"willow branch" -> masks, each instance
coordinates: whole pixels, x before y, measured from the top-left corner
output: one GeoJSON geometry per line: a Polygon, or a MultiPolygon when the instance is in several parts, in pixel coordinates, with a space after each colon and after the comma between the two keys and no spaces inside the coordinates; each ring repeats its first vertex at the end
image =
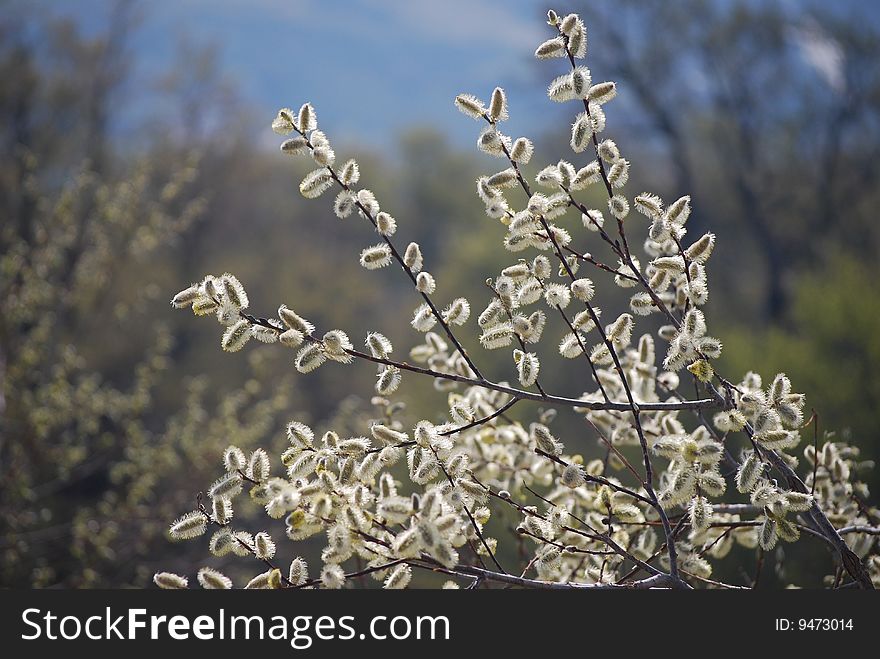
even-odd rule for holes
{"type": "MultiPolygon", "coordinates": [[[[565,407],[573,407],[592,410],[629,411],[632,405],[624,402],[600,402],[532,392],[490,381],[484,378],[463,376],[453,373],[447,373],[387,358],[379,357],[354,349],[346,349],[345,353],[355,358],[383,365],[392,366],[406,371],[457,382],[496,391],[510,395],[519,400],[529,400],[559,405],[565,407]]],[[[710,399],[663,402],[649,402],[636,404],[639,411],[676,411],[719,407],[718,401],[710,399]]],[[[254,316],[245,312],[240,312],[241,317],[252,323],[278,331],[278,327],[271,324],[267,319],[254,316]]],[[[319,340],[311,338],[314,342],[319,340]]]]}
{"type": "MultiPolygon", "coordinates": [[[[481,378],[482,376],[479,370],[457,338],[427,293],[419,291],[419,293],[431,310],[432,314],[443,329],[446,335],[455,346],[475,375],[481,378]]],[[[414,287],[417,283],[416,275],[406,263],[388,236],[380,232],[381,237],[389,248],[393,256],[410,279],[414,287]]],[[[373,226],[378,231],[377,220],[367,208],[355,197],[355,204],[363,216],[368,219],[373,226]]],[[[351,192],[350,186],[342,181],[331,165],[327,165],[326,168],[335,182],[345,191],[351,192]]],[[[314,151],[314,147],[304,131],[294,126],[294,128],[305,140],[309,150],[314,151]]]]}

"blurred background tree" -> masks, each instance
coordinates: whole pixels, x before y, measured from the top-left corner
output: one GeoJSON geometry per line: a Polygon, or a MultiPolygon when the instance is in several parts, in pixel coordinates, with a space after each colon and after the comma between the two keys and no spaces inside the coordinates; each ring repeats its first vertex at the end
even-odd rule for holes
{"type": "MultiPolygon", "coordinates": [[[[250,290],[255,314],[269,314],[280,299],[324,327],[382,331],[401,347],[415,342],[407,321],[417,300],[403,278],[388,272],[380,288],[362,276],[355,256],[373,239],[369,231],[301,198],[296,187],[301,174],[273,148],[268,125],[277,107],[311,100],[326,117],[340,84],[313,85],[306,72],[275,80],[261,98],[248,74],[271,64],[248,52],[285,12],[250,8],[242,30],[231,6],[212,6],[208,41],[164,35],[172,45],[144,41],[152,15],[173,15],[172,6],[91,0],[78,9],[41,11],[41,4],[9,3],[0,18],[0,117],[4,156],[0,170],[0,577],[1,585],[92,586],[144,585],[157,567],[186,571],[203,552],[166,541],[167,521],[192,506],[194,492],[207,486],[225,445],[280,447],[280,425],[293,418],[362,435],[374,375],[369,368],[323,368],[302,381],[272,348],[222,356],[214,329],[170,312],[166,303],[182,282],[233,270],[250,290]],[[160,44],[174,54],[167,66],[142,69],[160,44]]],[[[608,132],[634,161],[631,189],[653,190],[670,200],[689,193],[694,198],[693,233],[714,230],[720,239],[710,272],[714,294],[708,310],[725,345],[723,373],[733,379],[754,368],[767,378],[785,370],[821,415],[821,429],[848,433],[868,458],[877,458],[880,397],[878,386],[880,294],[870,283],[877,277],[880,236],[872,211],[878,200],[880,14],[873,5],[689,0],[675,2],[607,0],[556,9],[579,11],[589,25],[593,78],[619,82],[608,132]]],[[[399,220],[401,240],[422,243],[428,268],[439,278],[438,300],[465,293],[476,309],[488,300],[484,281],[510,260],[495,247],[502,229],[483,215],[473,180],[498,165],[458,138],[471,133],[450,102],[457,91],[487,92],[497,80],[509,88],[514,124],[539,143],[531,172],[567,152],[566,118],[540,91],[544,75],[529,65],[533,42],[511,44],[519,59],[489,58],[484,67],[455,67],[463,52],[485,51],[482,33],[448,41],[425,40],[440,88],[449,66],[464,78],[431,116],[417,110],[416,76],[380,64],[401,54],[377,45],[360,51],[376,76],[393,76],[375,94],[345,105],[346,121],[377,127],[346,143],[333,140],[340,157],[358,157],[364,181],[399,220]],[[365,120],[372,113],[390,115],[391,130],[365,120]]],[[[576,415],[564,411],[556,423],[566,441],[580,441],[586,458],[601,454],[595,438],[576,415]]],[[[406,380],[413,420],[438,409],[431,383],[406,380]]],[[[541,376],[551,389],[579,394],[588,374],[559,369],[541,376]]],[[[535,23],[545,7],[481,0],[480,7],[535,23]]],[[[491,378],[513,378],[505,357],[479,350],[473,337],[467,343],[491,378]]],[[[295,60],[308,50],[307,34],[290,33],[276,46],[295,60]]],[[[609,261],[610,256],[581,233],[574,246],[609,261]]],[[[625,308],[623,297],[602,301],[609,313],[625,308]]],[[[329,11],[360,12],[359,3],[340,4],[329,11]]],[[[214,565],[235,577],[235,565],[216,558],[214,565]]],[[[429,13],[428,3],[413,2],[404,11],[429,13]]],[[[359,47],[342,39],[340,57],[359,47]]]]}
{"type": "Polygon", "coordinates": [[[839,17],[828,9],[791,16],[780,3],[724,3],[689,0],[674,3],[625,1],[618,3],[596,3],[592,25],[610,46],[596,49],[594,66],[629,90],[622,138],[654,154],[656,166],[639,169],[646,185],[677,191],[690,191],[697,207],[698,231],[710,226],[722,236],[734,231],[748,241],[741,250],[727,255],[741,264],[731,272],[756,291],[752,299],[737,299],[736,313],[757,311],[764,320],[779,321],[785,313],[793,284],[802,271],[826,266],[837,245],[866,260],[878,254],[880,231],[862,212],[877,202],[879,169],[875,155],[880,128],[880,73],[873,65],[880,53],[875,25],[839,17]]]}
{"type": "MultiPolygon", "coordinates": [[[[0,234],[0,373],[3,377],[0,392],[0,579],[4,585],[73,586],[144,584],[167,549],[166,522],[181,505],[189,477],[207,476],[230,436],[244,446],[267,442],[279,410],[288,408],[289,382],[281,378],[276,389],[265,390],[254,375],[236,378],[243,388],[216,387],[203,378],[183,380],[170,366],[193,351],[184,340],[175,340],[163,317],[174,266],[182,261],[180,250],[203,223],[210,204],[200,190],[199,151],[212,155],[201,143],[161,144],[147,153],[132,153],[113,135],[114,107],[127,79],[126,38],[137,21],[128,4],[115,5],[106,35],[85,39],[70,22],[4,23],[0,67],[3,73],[0,107],[5,158],[0,169],[0,197],[4,220],[0,234]]],[[[257,357],[241,371],[265,373],[257,357]]]]}
{"type": "MultiPolygon", "coordinates": [[[[878,457],[878,387],[873,370],[879,364],[873,328],[877,324],[880,293],[871,283],[880,273],[880,231],[872,210],[880,200],[880,70],[873,64],[880,59],[880,38],[875,7],[850,3],[712,2],[685,0],[674,2],[624,0],[616,3],[590,3],[585,10],[595,34],[602,34],[603,46],[592,49],[593,67],[599,76],[619,81],[625,97],[613,126],[620,145],[641,165],[634,170],[633,183],[672,199],[686,192],[694,198],[693,232],[716,231],[721,246],[711,277],[720,291],[707,307],[727,344],[721,362],[736,377],[750,367],[767,378],[782,370],[794,378],[821,416],[824,429],[847,429],[868,459],[878,457]]],[[[876,475],[870,481],[875,490],[880,483],[876,475]]]]}

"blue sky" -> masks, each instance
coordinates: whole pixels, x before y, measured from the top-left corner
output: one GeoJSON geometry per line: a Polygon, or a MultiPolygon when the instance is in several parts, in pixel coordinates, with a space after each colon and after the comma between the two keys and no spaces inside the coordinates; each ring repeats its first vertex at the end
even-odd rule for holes
{"type": "MultiPolygon", "coordinates": [[[[174,65],[181,40],[217,47],[222,73],[231,80],[243,100],[267,121],[255,131],[255,138],[275,144],[272,134],[264,129],[279,107],[312,101],[323,126],[333,139],[378,147],[392,145],[402,128],[413,125],[430,125],[453,137],[458,145],[470,145],[477,129],[455,111],[451,99],[464,90],[486,98],[496,84],[507,89],[511,105],[510,133],[537,136],[543,113],[555,111],[544,95],[544,85],[558,69],[533,60],[532,51],[549,33],[544,17],[548,3],[538,0],[141,0],[137,2],[143,21],[130,47],[134,59],[135,92],[127,97],[129,109],[145,117],[157,109],[150,95],[151,81],[174,65]]],[[[113,0],[21,0],[6,6],[29,5],[57,15],[73,17],[87,34],[104,28],[113,0]]],[[[797,14],[812,3],[806,0],[756,0],[778,4],[797,14]]],[[[837,0],[836,8],[845,13],[865,8],[861,0],[837,0]]],[[[869,9],[864,11],[876,21],[878,12],[869,9]]]]}
{"type": "MultiPolygon", "coordinates": [[[[428,124],[470,141],[472,130],[451,103],[455,95],[465,90],[486,97],[497,84],[511,92],[514,128],[527,128],[528,118],[548,107],[542,87],[535,84],[534,48],[548,33],[543,21],[545,3],[528,0],[161,0],[139,3],[143,21],[132,44],[137,79],[147,81],[172,65],[181,37],[197,44],[216,44],[224,71],[236,82],[239,93],[270,121],[278,107],[311,101],[331,137],[379,146],[390,143],[403,126],[428,124]]],[[[79,0],[67,2],[41,2],[52,13],[74,17],[86,32],[98,31],[106,22],[109,0],[79,0]]]]}

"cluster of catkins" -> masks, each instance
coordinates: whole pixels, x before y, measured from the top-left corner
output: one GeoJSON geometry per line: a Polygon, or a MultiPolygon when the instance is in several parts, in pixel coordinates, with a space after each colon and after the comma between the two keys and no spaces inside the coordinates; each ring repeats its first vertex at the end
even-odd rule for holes
{"type": "MultiPolygon", "coordinates": [[[[377,239],[358,256],[364,269],[377,270],[397,261],[422,300],[413,312],[411,326],[423,336],[404,362],[394,360],[392,343],[380,332],[367,333],[361,350],[342,329],[323,332],[284,304],[268,319],[249,314],[246,290],[232,274],[210,276],[175,295],[172,304],[215,317],[224,327],[222,349],[237,352],[251,339],[293,349],[295,369],[306,374],[328,362],[369,361],[376,369],[376,421],[359,437],[342,437],[331,431],[320,437],[297,420],[287,426],[289,445],[275,465],[263,449],[246,456],[232,445],[222,458],[226,473],[208,488],[209,503],[175,521],[169,532],[177,540],[209,533],[211,554],[253,556],[271,568],[252,578],[247,587],[341,587],[354,576],[372,575],[389,588],[407,587],[415,569],[449,574],[449,588],[468,582],[618,584],[671,574],[673,586],[726,586],[712,579],[712,559],[722,559],[734,545],[766,550],[798,539],[802,526],[824,515],[843,531],[870,525],[877,515],[863,503],[867,491],[855,478],[855,450],[837,442],[805,454],[816,470],[807,480],[809,492],[786,487],[777,470],[796,467],[797,459],[783,452],[799,445],[805,400],[781,373],[765,388],[753,372],[736,385],[716,374],[710,362],[721,354],[721,341],[709,335],[702,307],[708,299],[707,263],[716,242],[713,233],[688,241],[689,196],[667,204],[649,192],[630,198],[623,192],[631,167],[614,141],[605,137],[605,106],[617,95],[614,82],[593,82],[590,70],[578,62],[586,55],[586,27],[577,15],[548,14],[554,36],[536,49],[538,59],[560,58],[570,66],[548,86],[549,99],[579,105],[570,130],[574,158],[543,167],[534,178],[537,192],[521,170],[535,155],[532,141],[500,131],[509,111],[505,91],[496,87],[488,103],[470,94],[456,97],[455,106],[484,125],[476,141],[480,150],[504,161],[503,170],[478,178],[475,188],[490,218],[499,221],[504,249],[523,256],[488,281],[492,293],[476,319],[480,346],[487,350],[510,350],[518,387],[484,378],[454,332],[471,321],[471,303],[461,296],[438,306],[432,297],[437,287],[416,242],[400,250],[394,241],[397,223],[368,189],[358,187],[361,172],[353,159],[340,164],[310,105],[279,111],[272,128],[287,138],[280,147],[284,154],[310,156],[316,168],[300,182],[301,194],[314,199],[335,187],[333,210],[340,219],[355,215],[368,222],[377,239]],[[245,488],[271,519],[282,520],[289,540],[326,537],[320,567],[310,576],[304,560],[297,557],[286,571],[274,565],[276,543],[266,531],[255,534],[233,527],[233,503],[245,488]],[[584,419],[607,449],[607,457],[586,462],[550,430],[556,410],[545,404],[532,424],[513,421],[503,413],[522,400],[568,405],[584,419]],[[534,347],[544,339],[553,343],[561,359],[582,361],[597,388],[571,398],[551,395],[540,384],[541,364],[534,347]],[[514,507],[521,520],[515,531],[534,547],[528,562],[507,573],[497,553],[499,541],[485,533],[493,508],[514,507]],[[407,420],[404,406],[389,399],[406,377],[430,376],[446,398],[442,416],[431,420],[407,420]],[[628,311],[603,324],[596,284],[581,272],[587,270],[631,292],[628,311]],[[611,267],[574,248],[578,224],[611,248],[619,262],[611,267]],[[587,208],[576,194],[592,185],[606,188],[607,209],[587,208]],[[661,314],[666,325],[635,338],[636,317],[661,314]],[[679,390],[684,377],[707,393],[707,399],[691,400],[679,390]],[[559,337],[544,333],[549,314],[558,315],[568,330],[559,337]],[[641,259],[631,253],[625,229],[644,237],[641,259]],[[748,450],[734,456],[733,438],[746,437],[748,450]],[[648,220],[630,219],[632,207],[648,220]],[[637,467],[625,456],[642,454],[637,467]],[[657,338],[664,344],[659,366],[657,338]]],[[[876,535],[854,531],[845,537],[861,559],[876,551],[876,535]]],[[[212,568],[202,568],[197,577],[202,587],[231,587],[231,580],[212,568]]],[[[162,587],[186,587],[186,577],[160,572],[155,581],[162,587]]],[[[866,565],[876,581],[880,567],[875,555],[866,565]]]]}

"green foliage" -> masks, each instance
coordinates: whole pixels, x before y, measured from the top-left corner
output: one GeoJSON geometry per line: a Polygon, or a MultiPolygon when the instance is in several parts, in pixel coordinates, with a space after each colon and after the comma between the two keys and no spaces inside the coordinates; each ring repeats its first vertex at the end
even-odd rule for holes
{"type": "Polygon", "coordinates": [[[198,191],[199,160],[185,150],[153,151],[132,159],[108,144],[106,121],[90,121],[96,114],[107,121],[115,84],[126,77],[115,61],[116,47],[108,40],[83,41],[73,31],[48,25],[54,56],[77,71],[71,80],[52,58],[24,43],[8,42],[0,53],[0,67],[4,72],[0,109],[5,140],[14,146],[0,168],[0,198],[5,218],[0,230],[0,533],[0,581],[5,586],[116,586],[147,583],[152,573],[149,562],[168,549],[166,518],[182,503],[168,496],[195,474],[205,474],[231,435],[243,446],[266,442],[278,411],[289,403],[287,382],[280,378],[269,392],[262,383],[277,377],[263,360],[252,360],[239,387],[220,389],[203,379],[180,380],[169,370],[187,352],[186,340],[173,342],[168,324],[157,321],[167,309],[157,265],[183,261],[168,248],[182,243],[205,214],[208,199],[198,191]],[[95,64],[103,58],[114,60],[108,69],[95,64]],[[92,85],[72,85],[91,76],[92,85]]]}
{"type": "MultiPolygon", "coordinates": [[[[880,291],[871,285],[878,275],[876,265],[865,264],[839,254],[820,271],[804,274],[794,287],[792,306],[782,323],[758,331],[753,327],[726,326],[724,333],[725,351],[722,361],[726,370],[740,373],[751,363],[766,378],[784,369],[800,386],[819,415],[821,430],[836,430],[864,452],[862,458],[875,460],[879,457],[876,431],[880,424],[880,382],[876,370],[880,361],[880,291]]],[[[875,488],[878,483],[877,475],[865,479],[875,488]]]]}

